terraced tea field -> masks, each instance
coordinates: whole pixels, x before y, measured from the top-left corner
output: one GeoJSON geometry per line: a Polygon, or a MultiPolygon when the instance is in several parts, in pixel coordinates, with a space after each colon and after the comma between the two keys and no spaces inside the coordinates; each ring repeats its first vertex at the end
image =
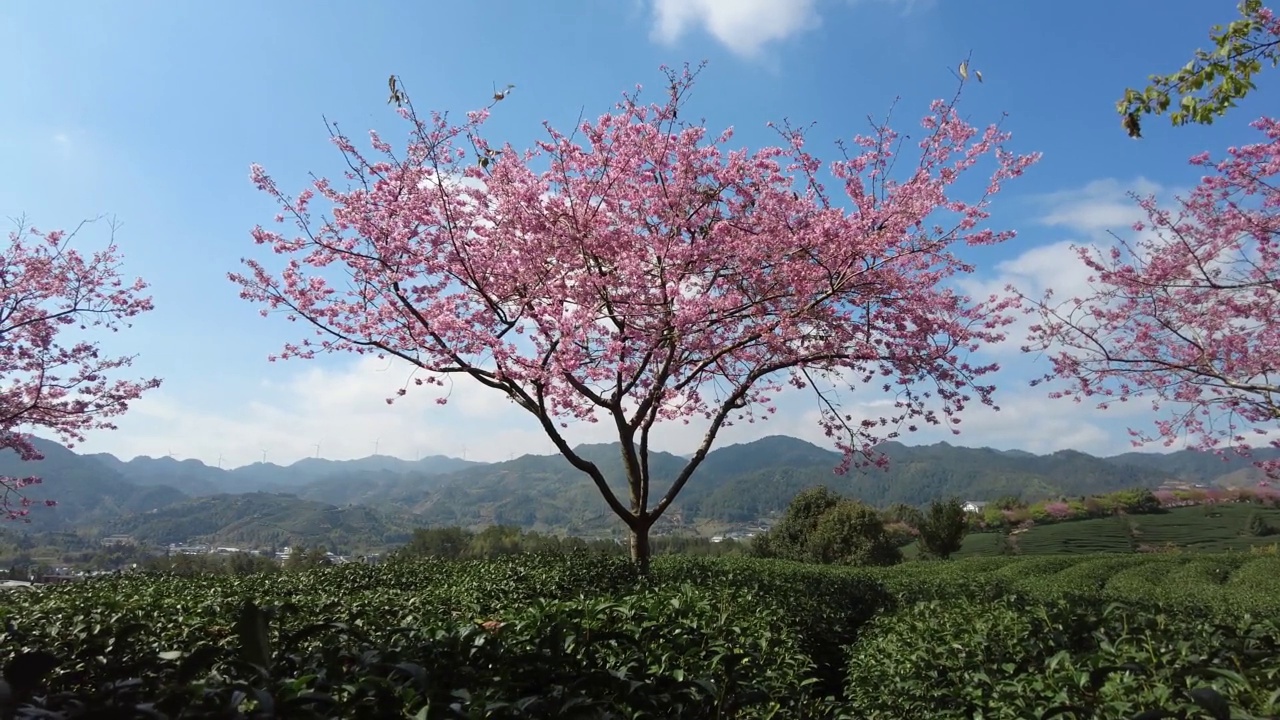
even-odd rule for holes
{"type": "MultiPolygon", "coordinates": [[[[1263,508],[1252,504],[1235,503],[1219,505],[1176,508],[1161,514],[1121,516],[1039,525],[1011,537],[1015,552],[1025,555],[1061,554],[1130,553],[1153,549],[1175,548],[1187,551],[1202,552],[1247,551],[1252,547],[1280,543],[1280,535],[1259,537],[1248,534],[1247,527],[1251,515],[1258,513],[1273,527],[1280,529],[1280,508],[1263,508]]],[[[974,533],[967,537],[957,557],[993,555],[1002,553],[1000,533],[974,533]]]]}

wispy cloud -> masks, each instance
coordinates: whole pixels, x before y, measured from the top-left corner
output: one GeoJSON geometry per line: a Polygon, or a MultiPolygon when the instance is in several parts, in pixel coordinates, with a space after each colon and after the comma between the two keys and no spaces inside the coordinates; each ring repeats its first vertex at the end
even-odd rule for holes
{"type": "Polygon", "coordinates": [[[55,151],[65,158],[71,155],[73,148],[73,142],[71,138],[67,133],[60,132],[52,135],[51,142],[54,147],[55,151]]]}
{"type": "Polygon", "coordinates": [[[1048,210],[1040,219],[1041,224],[1064,228],[1091,236],[1112,232],[1125,233],[1136,221],[1145,217],[1144,213],[1128,193],[1135,193],[1140,196],[1152,195],[1163,196],[1167,192],[1161,185],[1143,177],[1140,177],[1126,184],[1116,179],[1105,179],[1094,181],[1080,188],[1042,195],[1037,201],[1048,210]]]}
{"type": "MultiPolygon", "coordinates": [[[[447,388],[448,404],[437,404],[440,388],[410,386],[407,395],[389,406],[384,400],[410,380],[412,371],[404,363],[365,357],[327,368],[300,362],[285,382],[263,384],[256,399],[237,406],[201,409],[162,388],[133,404],[116,431],[95,433],[78,450],[113,453],[125,458],[141,455],[160,456],[172,451],[177,458],[195,457],[211,464],[221,455],[227,467],[261,461],[264,449],[270,462],[285,463],[314,455],[318,443],[323,456],[337,459],[369,456],[376,444],[380,453],[406,458],[430,454],[466,455],[471,459],[495,461],[528,453],[549,454],[555,451],[534,418],[498,392],[462,377],[447,388]]],[[[763,423],[735,425],[721,433],[720,444],[750,440],[769,434],[787,434],[824,442],[819,426],[802,427],[806,411],[817,406],[810,396],[792,392],[775,418],[763,423]]],[[[652,440],[654,448],[680,453],[692,452],[703,435],[699,424],[661,423],[652,440]]],[[[614,442],[617,434],[610,423],[572,422],[563,431],[570,444],[614,442]]]]}
{"type": "MultiPolygon", "coordinates": [[[[410,459],[421,455],[444,454],[494,462],[525,454],[552,454],[556,452],[533,418],[498,393],[463,378],[453,386],[448,405],[437,405],[434,390],[412,387],[408,395],[389,407],[384,401],[410,373],[401,364],[362,358],[331,370],[301,365],[286,383],[264,387],[259,398],[235,407],[199,408],[162,390],[137,401],[114,432],[95,432],[78,451],[111,452],[123,458],[172,454],[179,459],[193,457],[212,465],[221,458],[226,468],[261,461],[264,450],[268,461],[284,464],[315,455],[337,459],[364,457],[375,452],[410,459]]],[[[1125,451],[1130,446],[1123,427],[1145,410],[1135,404],[1104,412],[1085,404],[1048,400],[1043,392],[1011,377],[997,392],[998,410],[974,404],[964,414],[956,436],[946,427],[926,426],[899,439],[911,444],[946,441],[958,444],[1046,452],[1070,448],[1101,454],[1125,451]]],[[[795,436],[825,447],[834,447],[818,425],[818,402],[811,390],[786,390],[779,399],[777,414],[765,421],[737,424],[720,432],[717,447],[775,434],[795,436]]],[[[654,449],[683,454],[691,452],[702,438],[702,421],[659,423],[650,444],[654,449]]],[[[841,407],[855,419],[878,418],[893,410],[884,395],[872,388],[838,392],[841,407]]],[[[617,442],[612,424],[574,422],[562,431],[571,444],[617,442]]]]}
{"type": "MultiPolygon", "coordinates": [[[[817,0],[651,0],[653,19],[652,38],[659,42],[670,44],[692,32],[703,31],[737,55],[750,58],[757,58],[766,46],[817,29],[822,23],[817,0]]],[[[902,7],[903,12],[910,12],[919,6],[929,4],[933,0],[881,0],[902,7]]],[[[835,7],[856,5],[867,0],[845,0],[841,3],[826,3],[835,7]]]]}
{"type": "Polygon", "coordinates": [[[664,43],[672,43],[693,30],[702,29],[736,54],[749,57],[757,55],[765,45],[818,27],[821,21],[815,9],[815,0],[653,0],[654,19],[653,38],[664,43]]]}

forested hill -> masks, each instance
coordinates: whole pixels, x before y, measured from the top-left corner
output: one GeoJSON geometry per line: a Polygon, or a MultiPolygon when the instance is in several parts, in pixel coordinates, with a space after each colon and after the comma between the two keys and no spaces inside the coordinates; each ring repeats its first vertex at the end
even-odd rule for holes
{"type": "MultiPolygon", "coordinates": [[[[896,502],[918,505],[955,494],[963,499],[987,500],[1010,494],[1033,500],[1062,495],[1086,495],[1140,486],[1154,487],[1176,475],[1165,469],[1064,451],[1048,455],[958,447],[943,443],[928,446],[882,445],[890,461],[887,469],[856,469],[844,475],[834,474],[840,455],[794,438],[775,436],[744,444],[729,446],[710,453],[674,506],[673,520],[691,523],[703,520],[746,521],[782,510],[798,490],[820,484],[881,507],[896,502]]],[[[608,519],[606,511],[590,481],[560,458],[530,456],[509,462],[476,467],[442,478],[437,488],[428,492],[401,486],[391,492],[404,506],[434,524],[510,523],[533,528],[577,527],[608,519]]],[[[687,460],[660,453],[651,458],[652,472],[663,490],[687,460]]],[[[595,446],[586,450],[612,480],[622,478],[621,460],[613,447],[595,446]]],[[[1193,481],[1210,483],[1248,463],[1223,463],[1217,460],[1193,481]]]]}
{"type": "MultiPolygon", "coordinates": [[[[22,464],[12,452],[0,453],[0,473],[16,476],[40,475],[45,483],[32,489],[33,499],[56,498],[57,508],[34,507],[30,530],[134,528],[122,519],[145,513],[168,524],[165,537],[186,527],[209,529],[208,519],[227,520],[215,530],[230,538],[226,526],[263,517],[254,504],[278,507],[292,497],[305,501],[306,512],[280,513],[291,530],[311,536],[325,508],[366,507],[383,513],[362,517],[363,535],[378,536],[401,533],[409,525],[463,525],[506,523],[539,530],[590,534],[615,526],[593,484],[561,457],[528,455],[504,462],[482,463],[441,456],[411,462],[381,455],[352,461],[307,460],[288,466],[260,463],[227,471],[192,460],[139,458],[125,462],[108,455],[79,455],[52,442],[39,441],[44,461],[22,464]],[[261,494],[254,503],[234,500],[245,493],[273,493],[269,504],[261,494]],[[217,495],[215,503],[195,501],[217,495]]],[[[820,484],[881,507],[896,502],[920,505],[948,495],[982,501],[1009,494],[1029,499],[1093,494],[1137,486],[1153,487],[1171,479],[1207,484],[1251,484],[1258,479],[1250,460],[1234,457],[1227,460],[1188,451],[1164,455],[1131,453],[1105,459],[1072,450],[1045,455],[949,445],[908,446],[890,442],[880,447],[890,459],[888,469],[867,468],[836,476],[839,454],[795,438],[774,436],[712,450],[669,513],[671,523],[744,522],[781,510],[799,489],[820,484]]],[[[579,446],[621,490],[622,464],[615,445],[579,446]]],[[[688,460],[675,455],[654,451],[649,462],[661,492],[688,460]]]]}

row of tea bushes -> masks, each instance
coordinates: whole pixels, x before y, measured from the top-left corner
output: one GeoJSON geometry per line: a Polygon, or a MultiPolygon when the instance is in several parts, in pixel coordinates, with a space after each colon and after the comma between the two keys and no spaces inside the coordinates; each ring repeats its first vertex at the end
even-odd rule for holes
{"type": "Polygon", "coordinates": [[[924,601],[878,617],[850,651],[847,700],[867,720],[912,717],[951,719],[1048,717],[1093,718],[1202,717],[1223,718],[1276,717],[1280,710],[1280,626],[1274,620],[1242,619],[1234,623],[1210,621],[1128,604],[1089,605],[1058,600],[1031,600],[1024,596],[987,600],[924,601]]]}
{"type": "Polygon", "coordinates": [[[1,611],[0,660],[7,667],[0,702],[21,717],[74,717],[76,708],[118,706],[126,717],[215,718],[685,718],[1034,717],[1055,706],[1078,717],[1130,717],[1134,709],[1188,707],[1213,718],[1225,702],[1242,718],[1280,712],[1264,688],[1276,686],[1279,628],[1262,617],[1276,597],[1244,590],[1276,581],[1260,558],[1193,559],[1140,557],[1121,567],[1115,558],[987,558],[863,570],[734,558],[660,557],[650,578],[640,578],[626,562],[611,558],[522,556],[471,562],[426,561],[328,568],[294,574],[239,577],[122,576],[16,595],[1,611]]]}

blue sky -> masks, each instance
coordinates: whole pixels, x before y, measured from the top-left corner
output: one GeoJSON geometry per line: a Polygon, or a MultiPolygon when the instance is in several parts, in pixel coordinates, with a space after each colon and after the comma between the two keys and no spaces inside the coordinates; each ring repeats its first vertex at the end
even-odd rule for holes
{"type": "MultiPolygon", "coordinates": [[[[103,341],[108,350],[139,354],[136,371],[165,378],[164,386],[137,403],[115,432],[93,434],[82,449],[133,455],[193,457],[230,466],[261,460],[284,462],[315,454],[342,457],[442,453],[491,460],[550,449],[532,421],[490,391],[459,386],[445,409],[421,392],[390,408],[383,401],[409,374],[406,367],[344,355],[269,365],[265,357],[296,334],[281,318],[262,319],[226,277],[246,254],[260,256],[248,233],[276,210],[248,181],[248,165],[261,162],[289,193],[301,188],[308,172],[335,175],[342,159],[328,143],[322,117],[336,120],[354,137],[376,127],[397,143],[406,135],[387,102],[387,75],[401,75],[417,106],[461,113],[485,103],[494,85],[517,85],[488,126],[495,136],[523,147],[538,136],[542,119],[562,127],[605,111],[635,83],[660,87],[659,65],[708,60],[690,107],[715,130],[734,125],[737,143],[773,144],[767,120],[814,121],[812,149],[863,131],[899,97],[896,126],[914,125],[932,99],[954,90],[953,68],[969,51],[987,81],[966,91],[965,110],[982,125],[1007,111],[1016,149],[1043,151],[1044,159],[1000,196],[994,222],[1020,231],[1018,240],[982,253],[975,285],[1000,287],[1008,280],[1068,287],[1080,280],[1065,246],[1126,228],[1133,212],[1123,193],[1128,188],[1165,192],[1195,183],[1188,155],[1253,140],[1247,123],[1261,113],[1274,78],[1264,74],[1257,94],[1215,126],[1171,129],[1163,118],[1149,120],[1144,141],[1127,139],[1113,105],[1125,87],[1180,66],[1207,40],[1208,27],[1234,17],[1235,0],[1166,0],[1160,3],[976,3],[892,0],[576,0],[407,3],[250,3],[86,2],[6,3],[0,9],[0,148],[9,170],[0,179],[0,210],[49,230],[107,212],[123,223],[117,238],[129,273],[149,280],[157,308],[127,333],[103,341]]],[[[1066,446],[1099,453],[1126,450],[1123,424],[1147,421],[1049,401],[1025,384],[1036,362],[1003,348],[998,414],[974,411],[960,436],[920,433],[909,440],[1049,451],[1066,446]]],[[[728,431],[722,443],[782,432],[821,441],[809,397],[788,397],[777,420],[728,431]]],[[[688,452],[694,438],[677,428],[659,436],[666,450],[688,452]]],[[[571,441],[607,441],[599,427],[581,427],[571,441]]],[[[862,412],[873,412],[879,395],[847,397],[862,412]]],[[[104,241],[104,226],[86,231],[81,248],[104,241]]]]}

